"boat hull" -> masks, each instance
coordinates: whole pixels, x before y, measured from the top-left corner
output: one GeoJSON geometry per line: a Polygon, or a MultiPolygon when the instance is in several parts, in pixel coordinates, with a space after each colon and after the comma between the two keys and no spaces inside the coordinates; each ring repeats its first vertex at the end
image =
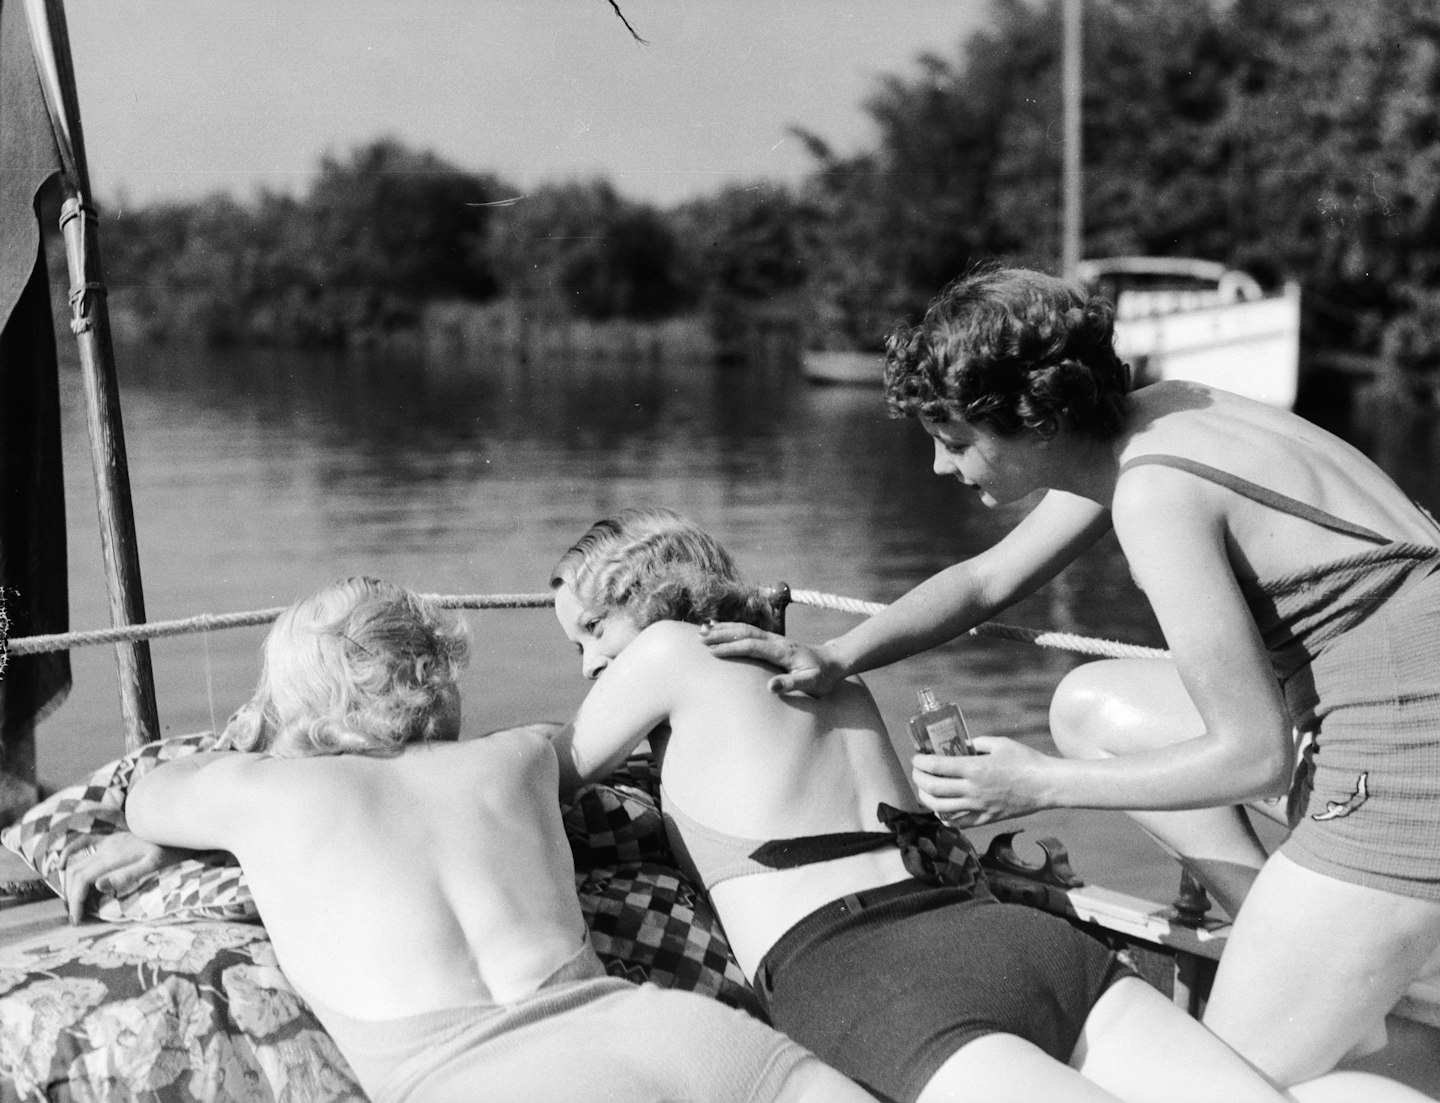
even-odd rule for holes
{"type": "Polygon", "coordinates": [[[1143,309],[1163,292],[1122,292],[1117,307],[1116,350],[1135,370],[1137,384],[1174,379],[1191,380],[1287,409],[1294,406],[1298,387],[1300,314],[1300,293],[1292,284],[1280,294],[1256,299],[1162,310],[1143,309]]]}

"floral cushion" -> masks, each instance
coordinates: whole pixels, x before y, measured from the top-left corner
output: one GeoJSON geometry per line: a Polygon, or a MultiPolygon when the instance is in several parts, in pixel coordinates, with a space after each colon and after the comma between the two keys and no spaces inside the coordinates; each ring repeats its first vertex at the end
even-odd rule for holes
{"type": "MultiPolygon", "coordinates": [[[[210,749],[215,739],[209,732],[152,742],[94,771],[85,782],[57,791],[0,834],[0,841],[30,865],[57,894],[63,894],[63,875],[71,856],[125,825],[123,806],[131,784],[161,762],[210,749]]],[[[147,876],[121,897],[97,892],[89,906],[94,917],[113,922],[159,922],[204,918],[238,920],[257,919],[257,911],[236,861],[226,852],[214,852],[190,858],[147,876]]]]}
{"type": "Polygon", "coordinates": [[[45,1099],[57,1103],[142,1099],[156,1103],[271,1103],[275,1101],[363,1101],[364,1097],[343,1057],[280,971],[265,931],[254,924],[201,921],[181,925],[61,928],[0,952],[0,1103],[45,1099]]]}

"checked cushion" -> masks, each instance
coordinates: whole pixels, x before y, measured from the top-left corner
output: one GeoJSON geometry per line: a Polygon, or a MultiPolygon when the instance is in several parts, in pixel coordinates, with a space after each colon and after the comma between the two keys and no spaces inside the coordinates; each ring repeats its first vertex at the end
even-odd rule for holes
{"type": "Polygon", "coordinates": [[[640,862],[576,873],[581,908],[598,956],[610,974],[640,983],[648,980],[662,987],[684,989],[713,997],[764,1019],[759,1002],[732,955],[721,925],[705,898],[673,868],[653,862],[640,862]]]}
{"type": "Polygon", "coordinates": [[[680,873],[669,848],[656,796],[658,781],[651,759],[632,759],[610,776],[610,783],[582,787],[563,815],[576,866],[577,894],[598,955],[611,975],[702,993],[763,1018],[759,1002],[731,953],[723,928],[702,892],[680,873]]]}
{"type": "MultiPolygon", "coordinates": [[[[152,742],[96,770],[83,782],[57,791],[0,834],[0,841],[33,868],[58,895],[63,895],[63,872],[74,854],[97,843],[103,836],[125,828],[124,801],[132,784],[159,763],[210,749],[216,740],[208,732],[152,742]]],[[[201,854],[150,874],[121,896],[96,892],[89,906],[94,917],[113,922],[157,922],[193,919],[252,920],[258,915],[237,863],[224,851],[201,854]]]]}
{"type": "Polygon", "coordinates": [[[660,813],[653,796],[639,787],[629,784],[598,784],[581,788],[564,811],[564,824],[577,869],[587,869],[648,861],[666,863],[673,862],[660,813]]]}

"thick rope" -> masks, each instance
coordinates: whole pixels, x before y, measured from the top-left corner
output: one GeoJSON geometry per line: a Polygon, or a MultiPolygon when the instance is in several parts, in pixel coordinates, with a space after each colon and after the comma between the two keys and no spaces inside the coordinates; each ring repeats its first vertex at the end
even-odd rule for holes
{"type": "MultiPolygon", "coordinates": [[[[0,621],[0,670],[6,657],[41,653],[92,645],[168,637],[199,632],[269,624],[287,607],[281,607],[230,614],[202,614],[183,619],[103,629],[24,637],[6,641],[0,621]]],[[[1003,638],[1068,652],[1106,658],[1168,658],[1166,650],[1067,633],[1027,628],[988,621],[970,629],[969,635],[1003,638]]],[[[471,609],[540,608],[553,606],[553,593],[462,595],[423,595],[429,600],[448,609],[471,609]]],[[[871,616],[885,608],[884,604],[813,591],[793,590],[790,595],[791,602],[862,616],[871,616]]]]}
{"type": "MultiPolygon", "coordinates": [[[[4,641],[4,649],[12,657],[92,645],[161,638],[224,629],[263,625],[274,621],[288,606],[230,614],[200,614],[185,619],[156,622],[94,630],[25,637],[4,641]]],[[[536,608],[553,606],[553,594],[487,595],[422,595],[444,608],[459,609],[536,608]]]]}
{"type": "MultiPolygon", "coordinates": [[[[1076,634],[1026,628],[994,622],[986,622],[969,629],[969,635],[996,637],[1031,643],[1037,646],[1100,657],[1117,658],[1167,658],[1169,653],[1165,650],[1120,642],[1087,637],[1076,634]]],[[[885,608],[884,604],[810,591],[794,590],[790,593],[793,602],[864,616],[873,615],[885,608]]]]}

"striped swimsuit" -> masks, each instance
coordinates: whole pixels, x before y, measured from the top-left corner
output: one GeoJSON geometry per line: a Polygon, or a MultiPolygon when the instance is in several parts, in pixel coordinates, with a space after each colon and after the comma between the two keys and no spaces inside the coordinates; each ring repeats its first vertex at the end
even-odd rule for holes
{"type": "Polygon", "coordinates": [[[1281,850],[1298,864],[1338,879],[1440,903],[1440,546],[1399,542],[1224,471],[1181,457],[1153,454],[1127,461],[1121,472],[1147,463],[1172,467],[1227,488],[1265,506],[1368,541],[1375,547],[1280,578],[1241,582],[1242,592],[1261,633],[1302,744],[1289,806],[1292,831],[1281,850]]]}

